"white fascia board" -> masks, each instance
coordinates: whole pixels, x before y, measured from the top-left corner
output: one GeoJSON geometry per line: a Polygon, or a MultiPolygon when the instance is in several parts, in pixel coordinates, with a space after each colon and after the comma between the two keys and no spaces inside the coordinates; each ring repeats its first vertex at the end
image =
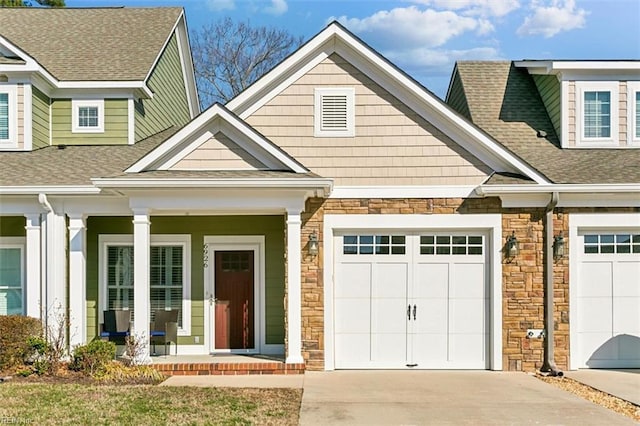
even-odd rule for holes
{"type": "MultiPolygon", "coordinates": [[[[199,98],[196,85],[194,68],[186,21],[183,10],[178,20],[178,22],[174,30],[176,34],[178,45],[178,50],[181,62],[181,66],[190,113],[192,118],[196,117],[200,112],[199,98]]],[[[146,82],[150,76],[153,69],[153,67],[147,76],[146,82]]],[[[160,56],[159,54],[158,61],[160,56]]]]}
{"type": "Polygon", "coordinates": [[[322,50],[323,45],[332,37],[337,33],[338,25],[330,25],[301,47],[273,69],[226,104],[227,108],[243,118],[245,110],[249,108],[258,100],[254,99],[257,95],[265,96],[264,90],[278,84],[282,76],[289,74],[291,70],[295,68],[301,63],[305,62],[308,57],[316,56],[318,50],[322,50]]]}
{"type": "Polygon", "coordinates": [[[563,193],[636,193],[640,194],[640,184],[632,183],[627,184],[565,184],[543,185],[520,184],[508,185],[482,185],[476,188],[477,195],[523,194],[560,192],[563,193]]]}
{"type": "Polygon", "coordinates": [[[267,188],[318,189],[322,190],[327,194],[331,191],[333,183],[332,179],[322,179],[312,178],[306,179],[296,178],[292,179],[276,178],[269,179],[261,178],[214,179],[203,178],[199,179],[192,178],[186,179],[172,179],[168,178],[160,179],[139,179],[133,177],[129,178],[98,178],[92,179],[96,186],[100,188],[158,188],[162,189],[171,188],[267,188]]]}
{"type": "Polygon", "coordinates": [[[126,170],[127,173],[137,173],[156,166],[160,169],[164,167],[168,164],[175,164],[175,159],[169,158],[165,159],[164,157],[171,153],[184,141],[203,129],[210,123],[217,118],[227,122],[235,129],[291,170],[297,173],[305,173],[309,171],[282,151],[276,148],[274,145],[267,141],[246,123],[231,113],[225,108],[218,104],[215,104],[180,130],[161,145],[126,170]]]}
{"type": "Polygon", "coordinates": [[[102,191],[94,186],[85,186],[0,186],[0,195],[36,195],[40,193],[51,194],[77,195],[88,194],[98,194],[102,191]]]}
{"type": "Polygon", "coordinates": [[[439,186],[436,185],[432,186],[335,186],[329,198],[339,199],[356,198],[477,198],[478,196],[475,192],[476,185],[445,185],[439,186]]]}
{"type": "Polygon", "coordinates": [[[522,61],[514,61],[515,66],[521,68],[527,68],[530,74],[540,74],[544,75],[555,74],[570,74],[584,76],[584,74],[596,74],[616,72],[624,74],[632,73],[637,74],[640,69],[640,61],[547,61],[526,60],[522,61]]]}

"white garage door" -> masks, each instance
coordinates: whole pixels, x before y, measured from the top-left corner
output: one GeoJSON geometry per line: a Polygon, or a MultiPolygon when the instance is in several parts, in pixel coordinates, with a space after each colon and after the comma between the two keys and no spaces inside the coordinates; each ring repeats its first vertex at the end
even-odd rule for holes
{"type": "Polygon", "coordinates": [[[334,307],[335,311],[335,368],[375,368],[488,369],[488,303],[486,235],[476,232],[424,232],[413,234],[388,232],[389,233],[342,233],[335,237],[334,307]]]}
{"type": "Polygon", "coordinates": [[[581,364],[577,367],[606,368],[640,368],[640,232],[636,231],[597,232],[591,231],[579,232],[579,257],[577,298],[578,320],[578,347],[581,364]]]}

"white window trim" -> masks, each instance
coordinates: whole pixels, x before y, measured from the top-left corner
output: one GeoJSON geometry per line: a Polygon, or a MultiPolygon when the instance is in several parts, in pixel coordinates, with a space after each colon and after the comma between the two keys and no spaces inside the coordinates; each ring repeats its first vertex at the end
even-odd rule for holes
{"type": "Polygon", "coordinates": [[[627,142],[629,146],[640,146],[640,136],[636,136],[636,133],[640,124],[636,122],[636,118],[637,108],[635,99],[636,93],[640,93],[640,81],[629,81],[627,84],[627,103],[628,101],[627,109],[628,113],[627,122],[627,136],[628,134],[627,142]]]}
{"type": "Polygon", "coordinates": [[[575,104],[576,112],[575,123],[576,127],[575,142],[575,147],[619,147],[619,112],[620,108],[619,101],[619,81],[596,81],[580,82],[575,83],[575,104]],[[584,93],[593,91],[606,91],[610,92],[610,126],[611,132],[610,137],[604,138],[588,138],[583,136],[584,127],[584,93]]]}
{"type": "Polygon", "coordinates": [[[0,93],[8,93],[9,115],[9,139],[0,139],[0,149],[14,148],[18,148],[18,137],[17,133],[18,129],[17,102],[17,85],[0,84],[0,93]]]}
{"type": "MultiPolygon", "coordinates": [[[[184,264],[183,271],[182,325],[178,330],[178,336],[191,336],[191,236],[187,234],[158,234],[156,235],[151,235],[151,246],[178,245],[183,247],[183,260],[184,264]]],[[[100,234],[99,239],[99,308],[100,306],[99,319],[107,308],[107,246],[134,246],[134,239],[132,234],[116,234],[110,235],[100,234]]]]}
{"type": "Polygon", "coordinates": [[[21,315],[26,315],[26,261],[25,257],[26,247],[26,237],[0,237],[0,249],[5,249],[16,248],[20,249],[20,263],[21,279],[22,305],[21,315]]]}
{"type": "Polygon", "coordinates": [[[314,93],[314,137],[355,137],[355,89],[351,87],[336,87],[334,88],[315,88],[314,93]],[[321,121],[322,101],[322,97],[325,95],[345,95],[347,102],[347,128],[344,130],[326,130],[322,129],[321,121]]]}
{"type": "Polygon", "coordinates": [[[88,100],[84,100],[72,99],[72,133],[104,133],[104,99],[88,100]],[[98,111],[98,126],[90,127],[83,127],[79,126],[79,107],[96,107],[98,111]]]}

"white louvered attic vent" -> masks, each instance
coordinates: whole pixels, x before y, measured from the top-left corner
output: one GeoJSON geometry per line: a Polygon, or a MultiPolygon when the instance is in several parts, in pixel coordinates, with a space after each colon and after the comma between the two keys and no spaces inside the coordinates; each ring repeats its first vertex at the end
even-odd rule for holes
{"type": "Polygon", "coordinates": [[[353,88],[317,88],[315,91],[315,125],[314,134],[318,137],[349,137],[354,136],[354,92],[353,88]]]}

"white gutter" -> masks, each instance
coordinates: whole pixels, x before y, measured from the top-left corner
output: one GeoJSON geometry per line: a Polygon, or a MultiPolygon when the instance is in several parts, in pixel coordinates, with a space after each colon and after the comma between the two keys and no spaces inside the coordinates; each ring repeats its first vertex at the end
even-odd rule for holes
{"type": "Polygon", "coordinates": [[[196,179],[192,178],[186,179],[149,179],[139,178],[118,179],[96,178],[91,180],[98,188],[156,188],[160,189],[173,188],[324,188],[330,191],[334,185],[332,179],[273,179],[257,178],[223,179],[208,179],[204,178],[196,179]]]}
{"type": "Polygon", "coordinates": [[[102,190],[94,186],[90,186],[85,186],[0,186],[0,195],[30,195],[39,194],[39,197],[45,193],[52,195],[76,195],[99,194],[102,190]]]}
{"type": "Polygon", "coordinates": [[[633,184],[556,184],[551,185],[529,184],[497,185],[483,185],[476,187],[475,192],[480,196],[508,194],[521,194],[544,193],[560,192],[567,193],[591,193],[595,192],[618,193],[640,192],[640,184],[635,183],[633,184]]]}

